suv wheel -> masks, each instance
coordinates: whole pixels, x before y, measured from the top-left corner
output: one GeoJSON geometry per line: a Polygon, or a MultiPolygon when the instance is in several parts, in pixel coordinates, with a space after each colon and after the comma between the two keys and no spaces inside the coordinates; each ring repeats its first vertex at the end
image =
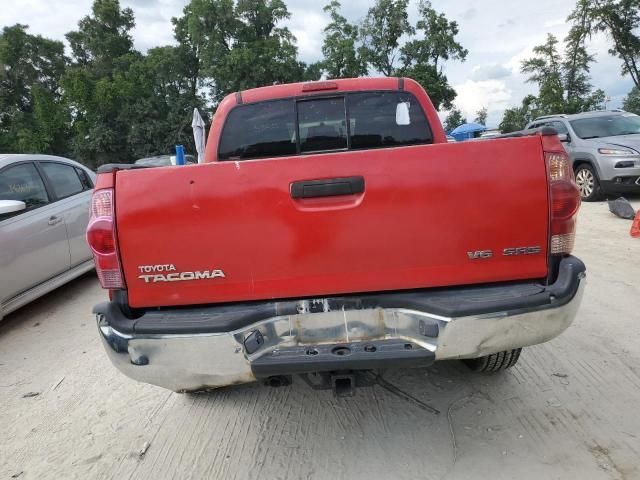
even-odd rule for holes
{"type": "Polygon", "coordinates": [[[472,359],[462,360],[470,369],[476,372],[487,373],[495,373],[514,366],[518,360],[522,349],[516,349],[500,352],[486,356],[472,359]]]}
{"type": "Polygon", "coordinates": [[[601,199],[601,189],[599,180],[597,174],[594,169],[590,164],[583,163],[577,167],[575,173],[576,181],[582,200],[587,201],[596,201],[601,199]]]}

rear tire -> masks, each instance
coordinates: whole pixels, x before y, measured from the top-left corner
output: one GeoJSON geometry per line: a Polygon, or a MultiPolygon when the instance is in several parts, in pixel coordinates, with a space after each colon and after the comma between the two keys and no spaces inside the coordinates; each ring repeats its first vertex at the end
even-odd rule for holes
{"type": "Polygon", "coordinates": [[[582,200],[587,202],[598,201],[602,199],[602,190],[598,176],[593,166],[587,163],[582,163],[576,167],[575,173],[576,181],[580,194],[582,200]]]}
{"type": "Polygon", "coordinates": [[[473,359],[466,359],[462,361],[473,371],[481,373],[495,373],[513,367],[517,362],[523,349],[519,348],[514,350],[505,351],[473,359]]]}

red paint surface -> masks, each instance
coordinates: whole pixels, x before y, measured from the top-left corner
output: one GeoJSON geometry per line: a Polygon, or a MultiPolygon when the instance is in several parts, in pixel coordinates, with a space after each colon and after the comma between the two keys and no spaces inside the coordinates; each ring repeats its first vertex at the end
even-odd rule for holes
{"type": "Polygon", "coordinates": [[[546,178],[540,136],[523,138],[410,147],[238,162],[223,162],[176,168],[118,171],[116,185],[116,209],[120,251],[132,307],[192,304],[415,288],[545,277],[546,273],[548,213],[546,178]],[[364,175],[365,194],[299,201],[291,199],[288,185],[296,180],[364,175]],[[227,278],[166,283],[144,283],[139,277],[138,265],[174,264],[178,271],[222,269],[227,278]],[[544,250],[539,255],[502,257],[503,248],[538,245],[544,250]],[[467,251],[493,249],[495,256],[485,260],[468,260],[467,251]]]}
{"type": "MultiPolygon", "coordinates": [[[[431,124],[436,143],[432,145],[307,155],[286,158],[216,162],[217,140],[224,117],[236,103],[235,95],[226,98],[218,109],[209,137],[205,165],[118,171],[115,175],[116,213],[119,246],[131,307],[203,304],[207,303],[325,295],[481,283],[546,277],[549,203],[541,136],[449,144],[426,93],[413,81],[406,79],[404,87],[419,99],[431,124]],[[296,181],[362,175],[365,179],[365,193],[356,195],[296,200],[290,197],[290,184],[296,181]],[[139,266],[173,264],[179,273],[222,269],[225,278],[150,283],[139,278],[139,266]],[[503,248],[542,246],[538,255],[502,256],[503,248]],[[493,250],[493,258],[470,260],[466,252],[493,250]]],[[[243,103],[302,94],[301,83],[242,92],[243,103]]],[[[398,79],[338,80],[339,91],[398,89],[398,79]]],[[[98,187],[110,187],[114,174],[99,176],[98,187]]]]}

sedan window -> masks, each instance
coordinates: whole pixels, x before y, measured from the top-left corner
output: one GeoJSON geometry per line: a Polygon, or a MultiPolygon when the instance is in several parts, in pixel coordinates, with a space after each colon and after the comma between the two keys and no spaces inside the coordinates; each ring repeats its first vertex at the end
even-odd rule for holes
{"type": "Polygon", "coordinates": [[[73,166],[51,162],[42,162],[41,165],[54,191],[55,195],[59,200],[81,192],[85,189],[83,184],[80,179],[73,166]]]}
{"type": "Polygon", "coordinates": [[[27,209],[32,209],[47,204],[49,200],[47,194],[43,181],[33,163],[23,163],[3,169],[0,173],[0,200],[12,200],[23,201],[27,205],[27,209]]]}

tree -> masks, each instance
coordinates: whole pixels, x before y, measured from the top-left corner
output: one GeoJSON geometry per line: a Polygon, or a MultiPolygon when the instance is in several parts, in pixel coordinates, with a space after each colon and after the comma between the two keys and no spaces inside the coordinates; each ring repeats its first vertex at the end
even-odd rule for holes
{"type": "Polygon", "coordinates": [[[400,56],[400,39],[405,35],[412,35],[415,31],[409,22],[407,12],[408,0],[376,0],[374,6],[370,8],[361,26],[361,34],[364,45],[362,51],[365,59],[375,70],[386,76],[393,76],[400,56]]]}
{"type": "Polygon", "coordinates": [[[585,41],[589,33],[589,0],[579,0],[576,8],[567,19],[574,23],[565,39],[566,51],[563,63],[563,78],[566,94],[567,113],[574,113],[584,110],[582,103],[591,93],[592,86],[589,82],[588,73],[590,69],[590,65],[596,58],[588,53],[585,46],[585,41]]]}
{"type": "Polygon", "coordinates": [[[136,98],[127,110],[130,126],[127,136],[128,153],[133,159],[158,154],[166,154],[172,151],[175,145],[180,144],[185,146],[187,151],[194,152],[195,148],[191,126],[191,119],[193,108],[202,108],[205,102],[194,88],[194,65],[184,50],[184,45],[152,48],[143,58],[131,66],[130,77],[136,98]]]}
{"type": "Polygon", "coordinates": [[[67,138],[68,116],[61,99],[61,91],[59,81],[65,70],[66,60],[63,43],[27,33],[28,26],[18,24],[8,27],[4,27],[0,36],[0,125],[0,152],[21,153],[64,153],[67,148],[67,138]]]}
{"type": "Polygon", "coordinates": [[[321,62],[315,62],[308,65],[304,65],[304,71],[302,77],[302,81],[315,81],[320,80],[323,74],[324,62],[320,61],[321,62]]]}
{"type": "Polygon", "coordinates": [[[444,131],[449,132],[461,125],[467,123],[467,121],[460,110],[455,106],[449,113],[446,118],[444,124],[444,131]]]}
{"type": "Polygon", "coordinates": [[[459,32],[458,24],[454,21],[449,21],[444,14],[436,12],[428,0],[420,0],[418,7],[419,17],[414,31],[422,36],[409,41],[401,48],[401,59],[403,66],[398,72],[399,75],[410,77],[416,80],[427,90],[436,109],[441,107],[450,108],[456,95],[443,71],[443,65],[445,61],[452,60],[465,61],[468,52],[455,38],[459,32]]]}
{"type": "Polygon", "coordinates": [[[214,79],[226,75],[228,70],[227,65],[228,57],[235,40],[236,33],[240,26],[240,22],[235,13],[235,5],[233,0],[191,0],[184,8],[182,17],[171,19],[174,26],[174,35],[179,44],[189,51],[197,73],[197,82],[198,86],[208,90],[214,103],[218,103],[228,92],[221,90],[214,79]]]}
{"type": "Polygon", "coordinates": [[[409,21],[407,12],[408,0],[376,0],[359,26],[350,24],[339,12],[340,2],[333,0],[324,8],[330,15],[331,21],[325,30],[323,49],[324,58],[323,67],[329,78],[366,75],[371,70],[386,76],[406,76],[415,79],[427,90],[435,108],[451,108],[456,92],[449,84],[443,69],[444,62],[451,60],[464,61],[468,52],[454,39],[459,31],[457,23],[448,20],[444,14],[435,12],[428,0],[420,0],[418,7],[419,17],[414,28],[409,21]]]}
{"type": "Polygon", "coordinates": [[[498,127],[502,133],[509,133],[524,129],[528,123],[538,116],[537,98],[533,95],[529,95],[524,98],[520,107],[515,107],[505,110],[502,120],[498,127]]]}
{"type": "Polygon", "coordinates": [[[127,161],[130,157],[127,140],[131,125],[129,110],[137,101],[135,84],[130,74],[131,67],[143,57],[134,50],[130,32],[135,24],[132,9],[120,9],[119,0],[93,0],[92,13],[79,21],[77,31],[69,32],[66,36],[71,46],[73,63],[62,79],[65,100],[72,112],[74,137],[72,146],[75,155],[92,165],[118,161],[127,161]]]}
{"type": "Polygon", "coordinates": [[[527,81],[538,85],[538,96],[529,95],[523,99],[521,106],[507,109],[499,126],[500,130],[504,133],[520,130],[537,116],[561,113],[572,114],[597,109],[603,104],[605,96],[602,90],[594,90],[589,80],[589,65],[595,58],[587,52],[585,45],[588,29],[585,10],[575,10],[570,18],[582,19],[574,24],[565,40],[565,51],[562,55],[558,50],[558,39],[549,33],[545,43],[534,47],[534,56],[522,62],[521,72],[528,74],[527,81]]]}
{"type": "Polygon", "coordinates": [[[431,64],[440,72],[445,61],[452,60],[465,61],[468,52],[455,38],[460,31],[457,22],[448,20],[444,14],[436,12],[432,7],[431,2],[427,0],[420,0],[418,10],[420,18],[417,22],[414,31],[422,34],[422,38],[410,40],[402,47],[402,58],[405,65],[419,63],[431,64]]]}
{"type": "Polygon", "coordinates": [[[231,0],[192,0],[184,8],[182,17],[173,20],[179,38],[183,38],[191,47],[199,63],[201,76],[205,78],[204,83],[210,88],[212,101],[215,105],[228,93],[255,87],[302,80],[306,75],[315,76],[318,71],[317,67],[310,68],[297,59],[296,39],[287,28],[277,26],[289,18],[290,14],[282,0],[238,0],[236,4],[231,0]]]}
{"type": "Polygon", "coordinates": [[[589,65],[593,60],[593,56],[588,54],[584,45],[585,33],[574,26],[567,37],[564,56],[559,53],[557,47],[558,41],[555,36],[549,34],[545,43],[534,48],[534,57],[523,61],[521,71],[529,75],[527,81],[538,85],[539,91],[535,102],[539,115],[562,113],[570,114],[597,109],[604,101],[604,93],[601,89],[593,91],[593,87],[589,82],[589,65]]]}
{"type": "Polygon", "coordinates": [[[367,72],[366,60],[361,56],[362,50],[359,46],[359,29],[357,25],[351,24],[339,12],[341,5],[338,0],[332,0],[323,10],[330,15],[331,21],[324,29],[324,39],[322,49],[324,59],[321,65],[328,78],[346,78],[364,76],[367,72]]]}
{"type": "Polygon", "coordinates": [[[562,73],[562,63],[557,48],[558,41],[556,37],[551,34],[547,34],[547,40],[544,44],[533,47],[534,57],[523,61],[521,69],[522,73],[528,74],[527,82],[533,83],[537,83],[539,90],[538,99],[538,103],[542,105],[546,114],[563,113],[564,107],[564,91],[562,73]]]}
{"type": "Polygon", "coordinates": [[[628,112],[634,113],[640,115],[640,87],[634,87],[629,93],[623,102],[623,109],[628,112]]]}
{"type": "Polygon", "coordinates": [[[613,44],[609,51],[610,54],[616,56],[622,60],[622,75],[629,74],[636,86],[640,86],[640,37],[636,33],[640,27],[640,0],[578,0],[576,7],[568,19],[575,26],[581,26],[590,34],[597,32],[604,32],[611,40],[613,44]]]}
{"type": "Polygon", "coordinates": [[[482,108],[476,112],[476,117],[473,122],[486,126],[486,124],[488,112],[486,107],[482,108]]]}

